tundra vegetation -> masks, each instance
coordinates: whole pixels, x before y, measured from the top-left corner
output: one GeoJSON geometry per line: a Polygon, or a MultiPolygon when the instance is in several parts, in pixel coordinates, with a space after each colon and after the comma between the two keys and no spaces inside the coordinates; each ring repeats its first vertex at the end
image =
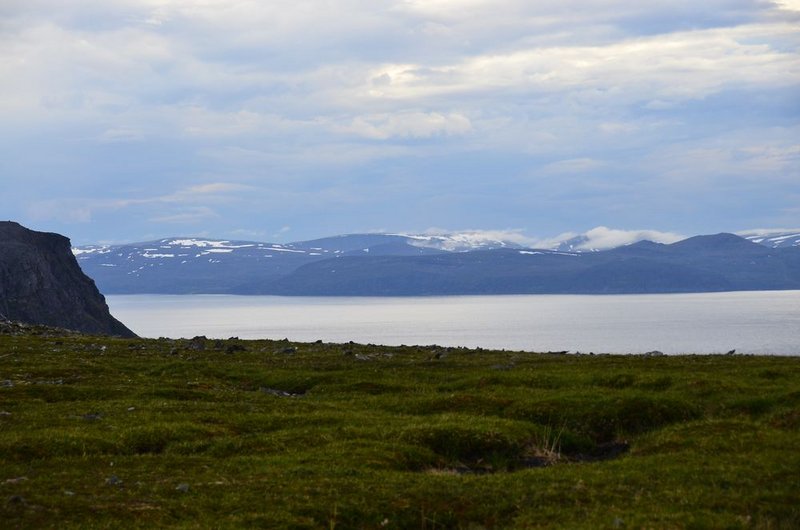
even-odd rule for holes
{"type": "Polygon", "coordinates": [[[800,359],[760,356],[669,356],[573,355],[412,346],[404,347],[279,341],[128,339],[91,337],[38,328],[7,326],[0,338],[0,519],[6,528],[56,527],[61,528],[170,527],[369,528],[799,528],[800,519],[800,359]]]}

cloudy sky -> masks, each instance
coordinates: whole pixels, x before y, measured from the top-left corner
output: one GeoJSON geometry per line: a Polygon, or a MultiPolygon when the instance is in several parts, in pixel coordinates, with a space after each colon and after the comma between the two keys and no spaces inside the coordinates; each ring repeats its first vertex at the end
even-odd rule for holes
{"type": "Polygon", "coordinates": [[[283,241],[362,231],[511,230],[535,239],[598,226],[688,234],[800,225],[800,1],[712,0],[405,0],[2,0],[0,6],[0,216],[38,229],[65,233],[76,243],[136,241],[178,234],[283,241]]]}

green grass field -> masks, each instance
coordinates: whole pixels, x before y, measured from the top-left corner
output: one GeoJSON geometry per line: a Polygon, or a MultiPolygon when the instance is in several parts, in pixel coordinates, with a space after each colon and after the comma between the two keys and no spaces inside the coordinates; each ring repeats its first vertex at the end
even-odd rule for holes
{"type": "Polygon", "coordinates": [[[423,347],[390,347],[274,341],[212,341],[127,340],[76,336],[0,335],[0,525],[4,528],[85,528],[166,526],[192,528],[260,527],[269,528],[800,528],[800,359],[750,356],[580,356],[423,347]]]}

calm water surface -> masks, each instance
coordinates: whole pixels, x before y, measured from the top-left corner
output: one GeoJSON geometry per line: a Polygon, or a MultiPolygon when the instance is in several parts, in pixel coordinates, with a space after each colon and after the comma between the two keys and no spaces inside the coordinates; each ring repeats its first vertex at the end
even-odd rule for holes
{"type": "Polygon", "coordinates": [[[734,349],[741,353],[800,355],[800,291],[776,291],[657,295],[531,295],[386,298],[241,296],[219,295],[118,295],[106,297],[114,315],[143,337],[190,337],[194,336],[288,339],[299,341],[354,342],[392,345],[430,344],[538,351],[562,351],[637,353],[658,350],[668,353],[719,353],[734,349]]]}

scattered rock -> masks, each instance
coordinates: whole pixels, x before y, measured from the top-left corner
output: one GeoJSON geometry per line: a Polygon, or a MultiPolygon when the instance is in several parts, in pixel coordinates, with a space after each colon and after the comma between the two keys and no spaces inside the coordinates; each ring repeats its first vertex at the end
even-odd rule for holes
{"type": "Polygon", "coordinates": [[[203,351],[205,350],[207,338],[204,336],[194,336],[189,342],[187,346],[189,350],[198,351],[203,351]]]}
{"type": "Polygon", "coordinates": [[[91,421],[101,420],[102,419],[102,415],[98,412],[93,412],[95,413],[88,413],[81,416],[84,420],[91,421]]]}
{"type": "Polygon", "coordinates": [[[7,500],[7,504],[11,506],[23,506],[27,505],[27,501],[26,500],[23,496],[19,495],[11,495],[7,500]]]}
{"type": "Polygon", "coordinates": [[[278,389],[271,388],[267,387],[259,387],[261,392],[279,397],[287,397],[291,398],[303,396],[303,393],[293,393],[278,389]]]}
{"type": "Polygon", "coordinates": [[[3,410],[1,411],[0,412],[0,417],[10,416],[13,414],[7,411],[3,410]]]}
{"type": "Polygon", "coordinates": [[[33,384],[42,385],[63,385],[64,383],[63,379],[58,379],[54,380],[48,380],[34,381],[33,384]]]}
{"type": "Polygon", "coordinates": [[[2,380],[4,381],[0,382],[0,387],[7,388],[12,388],[14,385],[13,381],[9,380],[2,380]]]}
{"type": "Polygon", "coordinates": [[[222,350],[224,347],[224,342],[221,340],[218,339],[214,341],[213,345],[213,349],[216,350],[222,350]]]}
{"type": "Polygon", "coordinates": [[[356,360],[363,361],[371,361],[372,359],[372,357],[368,355],[358,354],[356,354],[355,357],[356,360]]]}
{"type": "Polygon", "coordinates": [[[246,347],[240,344],[232,344],[227,346],[225,350],[227,354],[232,354],[238,352],[242,352],[246,351],[246,347]]]}
{"type": "Polygon", "coordinates": [[[296,347],[286,347],[281,350],[281,353],[288,354],[292,354],[296,352],[297,351],[296,347]]]}
{"type": "Polygon", "coordinates": [[[185,483],[180,483],[175,489],[180,492],[182,493],[186,493],[188,492],[190,488],[189,484],[185,483]]]}
{"type": "Polygon", "coordinates": [[[5,479],[4,484],[12,484],[10,485],[18,484],[24,482],[28,480],[28,478],[24,476],[13,478],[9,479],[5,479]]]}
{"type": "Polygon", "coordinates": [[[503,371],[508,371],[513,369],[515,365],[513,364],[495,364],[497,365],[492,365],[490,368],[494,370],[503,371]]]}
{"type": "Polygon", "coordinates": [[[644,356],[662,356],[665,354],[664,353],[658,350],[655,350],[651,351],[644,353],[644,356]]]}
{"type": "Polygon", "coordinates": [[[76,494],[72,491],[68,490],[64,490],[64,495],[69,496],[73,496],[76,494]]]}
{"type": "Polygon", "coordinates": [[[105,482],[107,485],[116,486],[121,486],[123,483],[123,481],[115,475],[112,475],[112,476],[106,479],[105,482]]]}

